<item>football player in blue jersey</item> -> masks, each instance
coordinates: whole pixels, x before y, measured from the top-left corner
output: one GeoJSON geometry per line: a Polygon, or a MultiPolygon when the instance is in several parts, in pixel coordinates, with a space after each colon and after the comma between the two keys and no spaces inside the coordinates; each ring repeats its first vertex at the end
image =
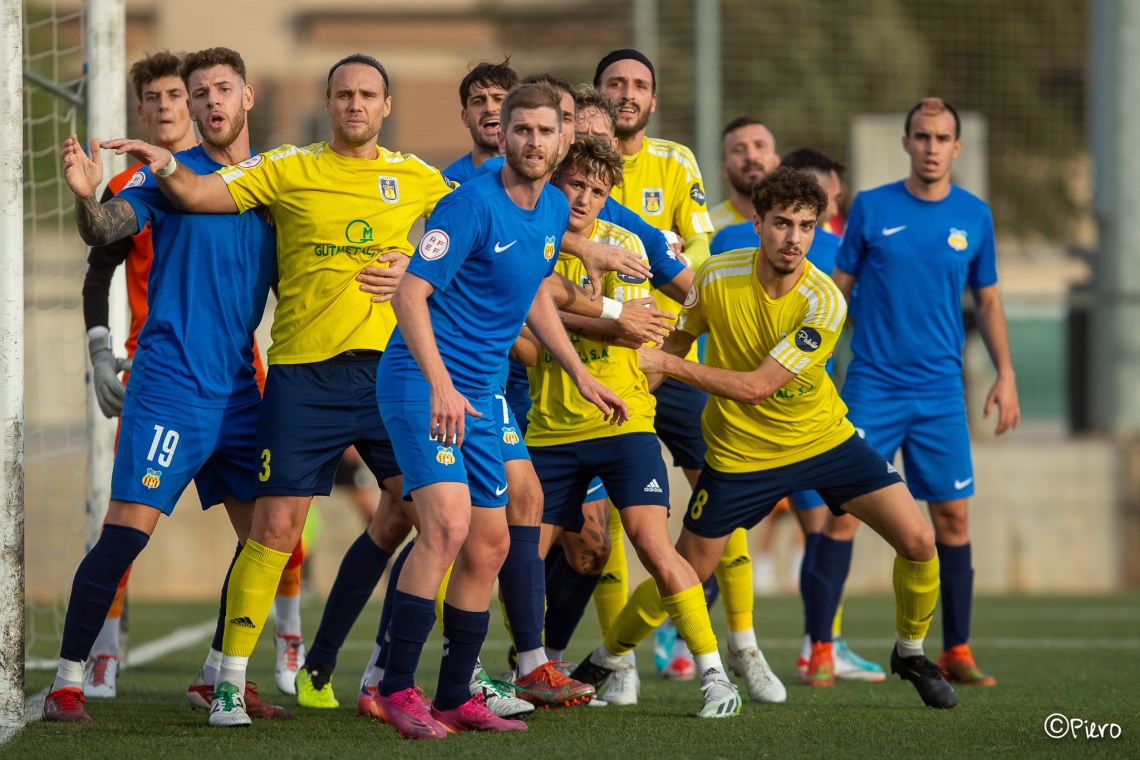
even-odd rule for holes
{"type": "Polygon", "coordinates": [[[500,156],[498,140],[501,104],[509,91],[518,81],[517,75],[511,67],[507,56],[502,63],[481,62],[470,70],[460,83],[459,94],[462,107],[461,120],[470,133],[473,144],[473,149],[443,170],[444,177],[454,182],[463,183],[473,178],[477,169],[488,159],[500,156]]]}
{"type": "MultiPolygon", "coordinates": [[[[852,204],[833,277],[849,302],[857,281],[860,293],[851,306],[853,356],[842,391],[852,423],[889,462],[901,447],[908,484],[916,498],[928,501],[939,554],[943,617],[943,650],[938,663],[955,683],[992,686],[997,681],[977,668],[968,644],[973,578],[968,526],[968,498],[975,491],[962,379],[962,353],[965,337],[961,306],[962,293],[968,288],[975,299],[978,328],[998,375],[985,400],[985,416],[998,406],[997,435],[1017,427],[1020,413],[1006,323],[999,294],[992,215],[985,202],[951,182],[951,167],[961,148],[958,112],[940,98],[927,98],[908,111],[902,143],[912,162],[907,179],[860,193],[852,204]]],[[[852,539],[858,522],[850,516],[829,518],[817,551],[817,561],[849,565],[852,539]]]]}
{"type": "MultiPolygon", "coordinates": [[[[94,196],[103,174],[99,140],[92,138],[89,158],[74,135],[66,141],[62,154],[65,180],[75,196],[76,223],[82,238],[90,245],[106,245],[151,224],[154,255],[148,286],[149,315],[140,336],[125,401],[111,487],[111,500],[103,533],[76,570],[64,628],[59,670],[43,709],[44,720],[89,723],[82,694],[83,666],[114,597],[120,578],[146,545],[162,514],[168,516],[192,479],[204,509],[223,502],[241,543],[249,536],[258,463],[254,443],[261,398],[253,370],[253,332],[260,322],[276,264],[275,232],[264,210],[249,214],[201,215],[178,211],[158,189],[151,171],[141,169],[120,193],[103,205],[94,196]]],[[[240,54],[225,48],[213,48],[187,55],[180,68],[203,144],[177,153],[178,161],[201,174],[251,158],[246,114],[254,105],[254,95],[240,54]]],[[[200,682],[210,692],[220,658],[225,592],[217,633],[200,682]]],[[[289,711],[262,703],[247,684],[247,710],[252,717],[291,718],[289,711]]]]}
{"type": "Polygon", "coordinates": [[[507,486],[494,410],[494,379],[525,322],[572,377],[580,392],[617,425],[628,415],[622,400],[588,376],[565,334],[544,282],[551,275],[570,212],[564,195],[545,184],[560,155],[562,124],[559,92],[544,82],[515,87],[503,103],[500,142],[509,161],[501,172],[467,184],[442,200],[393,299],[399,326],[380,364],[384,382],[377,385],[377,400],[386,424],[401,443],[396,452],[405,474],[404,488],[414,499],[422,533],[408,557],[393,602],[391,645],[386,672],[372,706],[403,735],[442,739],[449,730],[523,730],[526,724],[497,718],[469,690],[469,679],[488,629],[490,592],[511,541],[504,512],[507,486]],[[434,619],[434,597],[451,562],[455,563],[443,612],[445,647],[436,695],[430,710],[413,683],[419,656],[434,619]]]}

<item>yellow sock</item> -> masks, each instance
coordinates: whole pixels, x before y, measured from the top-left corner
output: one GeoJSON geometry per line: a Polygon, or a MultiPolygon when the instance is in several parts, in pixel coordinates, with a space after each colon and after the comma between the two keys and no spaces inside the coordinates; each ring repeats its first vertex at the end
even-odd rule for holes
{"type": "Polygon", "coordinates": [[[437,623],[442,634],[443,631],[443,609],[450,578],[453,570],[454,564],[448,566],[448,568],[441,582],[435,598],[435,611],[437,623]]]}
{"type": "Polygon", "coordinates": [[[838,607],[836,614],[833,620],[832,632],[833,640],[837,639],[841,637],[841,631],[843,607],[842,598],[838,607]]]}
{"type": "Polygon", "coordinates": [[[896,596],[896,626],[899,637],[912,640],[924,639],[928,630],[938,598],[940,586],[939,572],[940,566],[937,555],[932,560],[925,562],[913,562],[896,555],[893,571],[893,583],[896,596]]]}
{"type": "Polygon", "coordinates": [[[624,535],[619,512],[611,503],[609,507],[609,519],[608,532],[611,544],[611,553],[597,586],[593,595],[603,636],[607,634],[614,624],[615,620],[629,598],[628,575],[624,535]]]}
{"type": "Polygon", "coordinates": [[[226,620],[223,639],[223,654],[247,658],[252,654],[271,607],[282,572],[292,553],[273,550],[248,539],[231,572],[228,588],[226,620]]]}
{"type": "Polygon", "coordinates": [[[731,535],[715,571],[723,602],[729,630],[733,632],[747,631],[753,628],[754,595],[751,558],[748,553],[747,532],[742,528],[738,528],[731,535]]]}
{"type": "Polygon", "coordinates": [[[685,641],[694,657],[709,654],[717,651],[717,640],[713,632],[702,585],[698,584],[677,594],[662,599],[662,603],[677,629],[679,635],[685,641]]]}
{"type": "MultiPolygon", "coordinates": [[[[604,638],[605,647],[613,656],[620,656],[629,652],[652,633],[669,615],[657,589],[656,582],[650,577],[635,589],[627,604],[623,606],[604,638]]],[[[705,619],[709,620],[706,606],[705,619]]],[[[698,592],[702,588],[697,586],[698,592]]],[[[703,594],[701,598],[703,604],[703,594]]]]}

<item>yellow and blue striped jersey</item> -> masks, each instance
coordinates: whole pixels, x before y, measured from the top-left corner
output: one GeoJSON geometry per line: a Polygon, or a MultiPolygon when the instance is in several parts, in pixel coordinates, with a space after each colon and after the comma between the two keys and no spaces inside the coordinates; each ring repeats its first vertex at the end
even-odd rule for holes
{"type": "MultiPolygon", "coordinates": [[[[569,332],[569,337],[586,369],[592,377],[608,387],[626,402],[629,412],[629,420],[620,427],[608,423],[597,408],[582,397],[568,375],[546,350],[542,350],[537,366],[528,368],[532,403],[525,441],[528,446],[547,446],[578,442],[636,432],[654,432],[655,397],[650,393],[645,374],[640,370],[637,351],[591,340],[569,332]]],[[[605,296],[624,302],[649,296],[648,282],[610,271],[605,274],[602,284],[605,296]]],[[[597,219],[590,240],[625,247],[647,260],[642,242],[635,234],[614,224],[597,219]]],[[[585,267],[579,258],[561,252],[554,271],[588,289],[589,283],[585,267]]]]}
{"type": "Polygon", "coordinates": [[[767,296],[756,275],[758,248],[731,251],[711,258],[698,270],[679,328],[692,336],[708,335],[704,362],[709,366],[744,372],[754,371],[769,354],[797,376],[757,406],[711,395],[702,416],[702,428],[708,447],[706,462],[718,471],[732,473],[751,472],[794,464],[829,450],[854,435],[854,427],[845,417],[847,410],[825,368],[843,326],[847,310],[843,296],[832,279],[805,259],[802,275],[792,290],[777,300],[767,296]]]}
{"type": "Polygon", "coordinates": [[[397,251],[411,256],[413,248],[407,237],[415,218],[429,215],[437,202],[452,188],[438,171],[411,154],[402,154],[379,147],[377,158],[370,160],[340,156],[324,142],[302,147],[287,145],[219,170],[240,212],[262,205],[269,208],[277,228],[277,255],[280,283],[268,357],[270,364],[314,363],[353,349],[384,350],[397,322],[390,303],[372,303],[370,294],[361,292],[355,276],[384,252],[397,251]]]}

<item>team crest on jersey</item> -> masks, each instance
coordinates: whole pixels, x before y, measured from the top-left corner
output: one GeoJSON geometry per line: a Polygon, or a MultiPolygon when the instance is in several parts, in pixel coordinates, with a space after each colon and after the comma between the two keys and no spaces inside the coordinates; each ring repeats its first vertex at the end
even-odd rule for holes
{"type": "Polygon", "coordinates": [[[515,427],[507,427],[503,429],[502,438],[503,442],[509,445],[513,445],[519,443],[520,439],[515,427]]]}
{"type": "Polygon", "coordinates": [[[963,251],[968,247],[967,232],[956,228],[951,228],[947,242],[955,251],[963,251]]]}
{"type": "Polygon", "coordinates": [[[249,169],[255,168],[263,162],[264,158],[261,154],[257,154],[237,164],[238,167],[249,169]]]}
{"type": "Polygon", "coordinates": [[[657,215],[662,214],[663,208],[663,190],[658,188],[654,189],[647,188],[643,190],[643,208],[646,214],[657,215]]]}
{"type": "Polygon", "coordinates": [[[450,465],[456,463],[453,447],[449,446],[437,446],[436,461],[444,465],[450,465]]]}
{"type": "Polygon", "coordinates": [[[380,176],[378,180],[379,184],[379,189],[382,200],[388,203],[397,203],[399,200],[399,190],[397,178],[390,176],[380,176]]]}
{"type": "Polygon", "coordinates": [[[690,195],[693,201],[699,205],[704,207],[706,200],[706,196],[699,182],[695,182],[692,186],[690,191],[690,195]]]}
{"type": "Polygon", "coordinates": [[[545,239],[545,244],[543,253],[545,259],[549,260],[554,256],[556,249],[554,236],[547,236],[545,239]]]}
{"type": "Polygon", "coordinates": [[[145,181],[145,176],[142,171],[137,171],[132,176],[123,189],[127,189],[142,186],[145,181]]]}
{"type": "Polygon", "coordinates": [[[155,489],[160,486],[161,472],[147,467],[147,473],[142,477],[142,482],[145,487],[149,489],[155,489]]]}

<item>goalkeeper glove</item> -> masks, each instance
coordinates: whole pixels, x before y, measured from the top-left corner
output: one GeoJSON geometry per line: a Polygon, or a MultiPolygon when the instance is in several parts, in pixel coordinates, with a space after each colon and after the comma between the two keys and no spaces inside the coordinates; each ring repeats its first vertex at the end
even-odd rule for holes
{"type": "Polygon", "coordinates": [[[104,417],[110,418],[121,415],[125,397],[125,387],[118,377],[120,372],[129,371],[132,363],[130,359],[120,359],[115,357],[111,349],[111,340],[109,330],[106,326],[95,326],[88,331],[88,347],[93,369],[92,378],[95,396],[104,417]]]}

